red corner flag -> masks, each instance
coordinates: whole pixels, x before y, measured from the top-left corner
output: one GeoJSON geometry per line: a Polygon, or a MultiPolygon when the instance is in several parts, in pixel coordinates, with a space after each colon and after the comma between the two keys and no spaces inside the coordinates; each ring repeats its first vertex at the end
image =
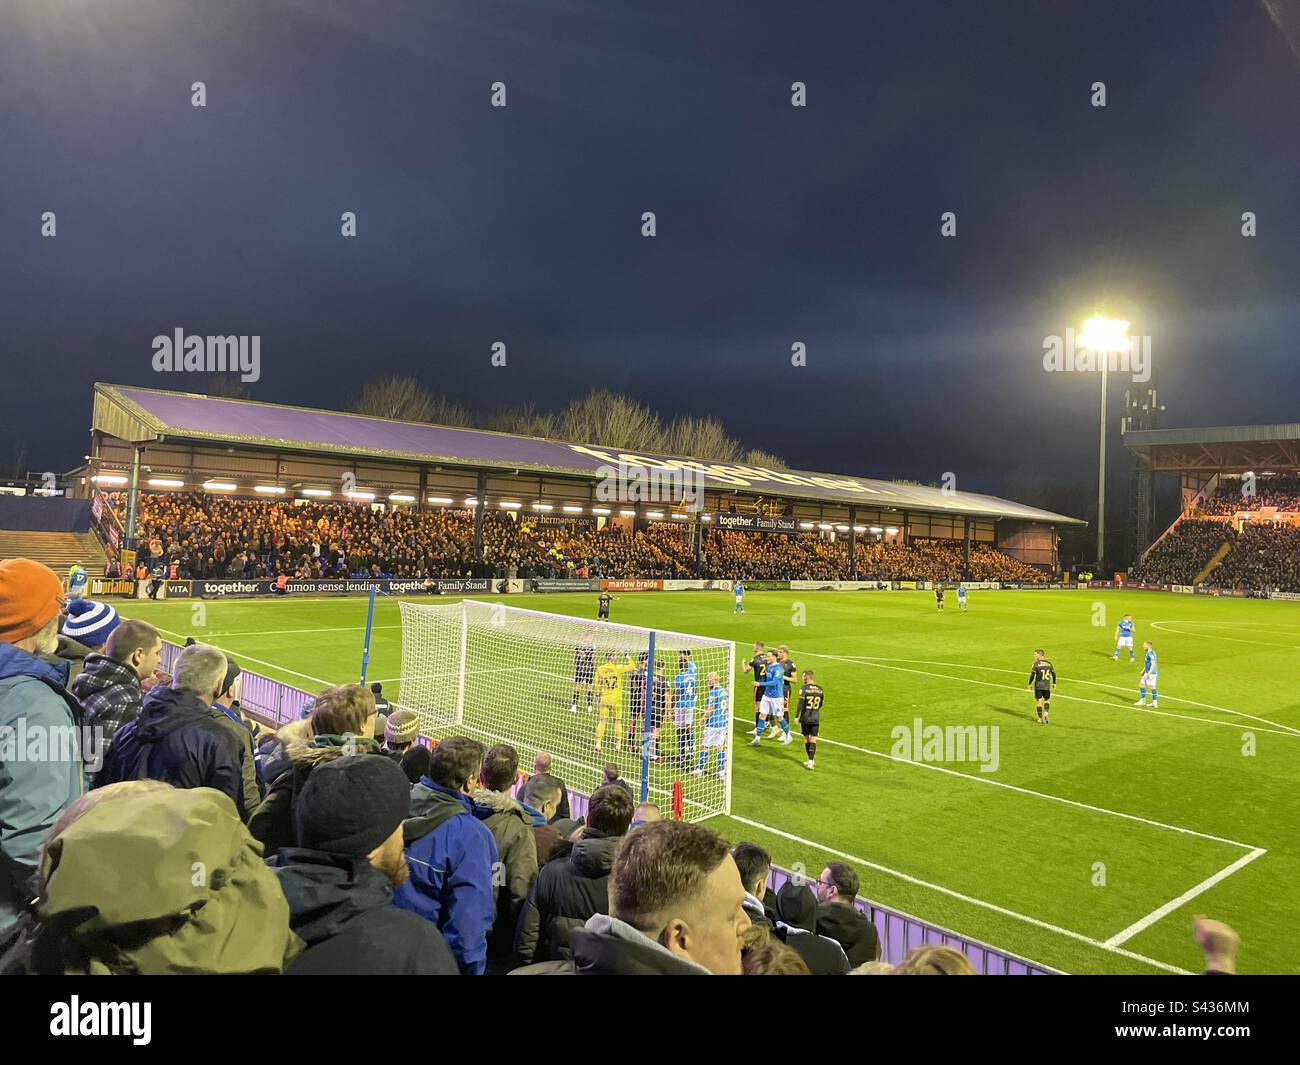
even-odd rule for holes
{"type": "Polygon", "coordinates": [[[683,795],[681,782],[678,780],[673,782],[672,795],[672,815],[674,820],[682,820],[684,813],[683,795]]]}

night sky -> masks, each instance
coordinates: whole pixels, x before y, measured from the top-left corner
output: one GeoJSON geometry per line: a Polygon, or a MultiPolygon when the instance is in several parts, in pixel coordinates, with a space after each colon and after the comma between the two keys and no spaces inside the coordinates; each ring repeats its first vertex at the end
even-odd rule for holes
{"type": "MultiPolygon", "coordinates": [[[[1287,38],[1300,42],[1299,0],[1058,0],[850,3],[396,0],[0,0],[0,350],[8,381],[0,397],[0,458],[24,450],[31,469],[69,469],[86,453],[93,380],[187,389],[186,376],[153,373],[151,338],[174,331],[262,336],[262,374],[252,398],[340,409],[375,375],[410,373],[473,409],[522,403],[553,407],[595,385],[631,393],[666,414],[717,414],[745,444],[780,453],[794,467],[933,482],[954,470],[959,484],[1087,516],[1096,468],[1097,376],[1044,373],[1042,340],[1101,311],[1151,339],[1166,426],[1300,421],[1300,63],[1287,38]],[[358,236],[340,236],[342,212],[357,212],[358,236]],[[791,82],[807,83],[807,107],[791,107],[791,82]],[[507,107],[489,106],[492,82],[506,83],[507,107]],[[940,236],[942,212],[957,213],[957,237],[940,236]],[[807,367],[790,366],[792,342],[807,343],[807,367]],[[505,369],[488,361],[496,340],[509,346],[505,369]],[[191,107],[192,82],[206,83],[207,107],[191,107]],[[641,236],[643,211],[656,212],[658,236],[641,236]],[[41,237],[44,211],[56,212],[57,237],[41,237]],[[1242,237],[1242,212],[1256,212],[1257,236],[1242,237]],[[1105,82],[1106,107],[1090,103],[1095,81],[1105,82]]],[[[1115,455],[1123,384],[1112,382],[1115,455]]]]}

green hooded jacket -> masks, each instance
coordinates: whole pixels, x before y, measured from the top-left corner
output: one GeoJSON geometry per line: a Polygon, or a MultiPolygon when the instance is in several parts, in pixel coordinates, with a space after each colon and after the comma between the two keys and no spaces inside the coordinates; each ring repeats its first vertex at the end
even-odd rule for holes
{"type": "Polygon", "coordinates": [[[45,890],[29,971],[72,974],[277,974],[305,948],[303,942],[289,930],[289,908],[275,874],[263,863],[260,845],[249,834],[230,798],[212,788],[159,790],[102,801],[74,821],[49,845],[44,862],[45,890]]]}

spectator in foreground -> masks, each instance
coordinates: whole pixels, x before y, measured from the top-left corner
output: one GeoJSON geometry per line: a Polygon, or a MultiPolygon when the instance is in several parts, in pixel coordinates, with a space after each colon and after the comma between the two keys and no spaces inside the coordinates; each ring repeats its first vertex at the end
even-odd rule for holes
{"type": "Polygon", "coordinates": [[[395,761],[400,762],[402,758],[412,747],[419,733],[419,717],[414,711],[407,709],[398,709],[389,714],[383,730],[383,751],[395,761]]]}
{"type": "Polygon", "coordinates": [[[643,802],[636,807],[631,825],[632,828],[645,824],[664,820],[662,812],[656,804],[649,802],[643,802]]]}
{"type": "Polygon", "coordinates": [[[518,776],[518,753],[508,744],[497,744],[487,750],[481,763],[479,775],[480,786],[472,795],[473,813],[490,831],[497,848],[499,866],[505,879],[497,885],[496,912],[488,948],[488,970],[505,972],[512,967],[514,934],[520,910],[538,873],[536,845],[528,814],[509,793],[518,776]]]}
{"type": "Polygon", "coordinates": [[[798,953],[774,937],[767,926],[751,926],[742,942],[742,975],[810,975],[810,970],[798,953]]]}
{"type": "Polygon", "coordinates": [[[49,975],[277,974],[302,950],[302,943],[289,929],[289,907],[228,795],[203,786],[180,791],[157,781],[142,780],[113,784],[93,791],[68,808],[46,844],[41,869],[48,879],[31,935],[14,949],[24,956],[21,971],[49,975]]]}
{"type": "Polygon", "coordinates": [[[606,763],[603,768],[602,781],[600,786],[613,785],[624,789],[635,802],[636,794],[631,784],[621,778],[618,766],[613,763],[606,763]]]}
{"type": "MultiPolygon", "coordinates": [[[[556,812],[551,821],[568,821],[572,819],[569,802],[567,788],[563,780],[556,776],[560,783],[562,795],[556,812]]],[[[546,752],[539,752],[535,759],[533,771],[534,775],[547,774],[555,775],[552,771],[552,756],[546,752]]]]}
{"type": "Polygon", "coordinates": [[[895,967],[891,963],[884,961],[871,961],[863,964],[851,969],[848,975],[886,975],[891,974],[895,971],[895,967]]]}
{"type": "Polygon", "coordinates": [[[56,649],[45,660],[56,663],[64,660],[69,663],[69,688],[84,669],[85,660],[92,653],[101,652],[110,636],[121,622],[117,611],[110,604],[84,599],[72,599],[67,604],[66,613],[61,622],[56,649]]]}
{"type": "Polygon", "coordinates": [[[629,829],[633,808],[632,800],[622,788],[608,784],[596,790],[589,801],[586,830],[567,856],[547,863],[539,873],[520,916],[515,951],[521,965],[541,961],[565,960],[571,958],[570,940],[574,931],[582,928],[591,916],[608,913],[609,903],[609,878],[619,846],[629,829]]]}
{"type": "Polygon", "coordinates": [[[725,839],[709,827],[687,822],[663,821],[642,826],[627,836],[616,857],[609,884],[610,915],[596,915],[570,937],[577,971],[580,975],[735,975],[741,972],[741,939],[751,922],[743,907],[745,891],[725,839]]]}
{"type": "Polygon", "coordinates": [[[400,768],[389,759],[356,756],[334,759],[317,766],[307,781],[296,807],[297,847],[283,848],[268,863],[275,871],[290,907],[289,925],[308,945],[288,969],[289,975],[456,975],[460,971],[444,938],[431,923],[392,905],[393,890],[409,876],[403,853],[402,823],[408,814],[410,786],[400,768]]]}
{"type": "Polygon", "coordinates": [[[432,922],[445,938],[463,975],[480,975],[486,970],[487,937],[495,916],[494,869],[498,860],[496,845],[487,826],[473,815],[472,795],[479,789],[479,774],[485,751],[484,745],[468,737],[454,736],[440,742],[431,752],[429,774],[411,788],[410,818],[404,826],[405,854],[411,877],[396,890],[394,904],[432,922]]]}
{"type": "Polygon", "coordinates": [[[411,785],[418,783],[421,778],[428,774],[430,763],[430,749],[419,745],[414,745],[400,758],[400,765],[408,780],[411,785]]]}
{"type": "Polygon", "coordinates": [[[171,687],[152,689],[144,699],[139,717],[118,730],[96,782],[104,784],[147,779],[160,780],[182,789],[210,787],[230,797],[243,819],[245,813],[243,802],[241,743],[230,728],[217,719],[212,707],[224,684],[227,667],[225,656],[215,647],[197,643],[185,648],[177,658],[171,687]]]}
{"type": "Polygon", "coordinates": [[[241,781],[244,806],[248,819],[252,817],[260,806],[264,795],[264,785],[257,770],[256,753],[253,730],[238,709],[239,680],[242,670],[232,658],[227,657],[227,666],[222,689],[212,704],[214,718],[228,727],[239,743],[241,754],[241,781]]]}
{"type": "Polygon", "coordinates": [[[1236,975],[1236,957],[1240,941],[1239,935],[1225,923],[1199,916],[1194,919],[1194,936],[1205,957],[1205,975],[1236,975]]]}
{"type": "Polygon", "coordinates": [[[766,900],[767,886],[771,862],[769,854],[761,847],[755,844],[742,842],[733,849],[732,856],[737,866],[746,894],[744,906],[754,926],[771,928],[776,922],[775,910],[769,913],[766,900]]]}
{"type": "Polygon", "coordinates": [[[328,688],[316,699],[309,722],[310,739],[304,744],[291,744],[286,747],[287,764],[269,783],[265,800],[250,821],[250,829],[255,837],[264,844],[266,856],[270,857],[283,847],[296,845],[296,803],[315,767],[353,753],[366,755],[377,754],[379,746],[371,737],[374,713],[371,692],[356,683],[328,688]]]}
{"type": "Polygon", "coordinates": [[[77,723],[81,709],[67,689],[67,665],[52,665],[36,657],[56,649],[62,583],[51,569],[25,558],[0,561],[0,731],[13,736],[21,729],[44,730],[51,738],[45,760],[4,758],[0,765],[0,933],[19,920],[22,901],[32,898],[27,882],[37,871],[41,842],[64,809],[82,793],[83,765],[77,723]],[[63,737],[55,751],[53,737],[63,737]]]}
{"type": "Polygon", "coordinates": [[[846,975],[851,967],[844,948],[835,940],[816,933],[818,906],[812,890],[805,884],[791,880],[782,885],[777,893],[776,906],[778,918],[773,929],[773,937],[792,949],[799,955],[813,975],[846,975]]]}
{"type": "Polygon", "coordinates": [[[549,774],[539,774],[531,777],[520,791],[518,800],[528,818],[533,835],[539,868],[548,861],[553,847],[562,837],[551,822],[563,792],[562,781],[549,774]]]}
{"type": "Polygon", "coordinates": [[[109,637],[103,651],[87,655],[82,673],[73,681],[71,691],[81,704],[83,724],[96,730],[101,747],[94,767],[87,759],[87,768],[93,772],[102,767],[102,759],[118,730],[139,715],[144,695],[141,682],[155,674],[161,661],[162,640],[157,630],[145,621],[128,620],[116,627],[109,637]]]}
{"type": "Polygon", "coordinates": [[[965,955],[950,946],[927,945],[914,948],[893,971],[893,975],[975,975],[975,970],[965,955]]]}
{"type": "Polygon", "coordinates": [[[857,910],[854,903],[859,887],[858,876],[848,865],[833,861],[823,870],[816,888],[817,907],[815,931],[834,940],[842,946],[851,967],[879,958],[879,936],[876,928],[866,915],[857,910]]]}

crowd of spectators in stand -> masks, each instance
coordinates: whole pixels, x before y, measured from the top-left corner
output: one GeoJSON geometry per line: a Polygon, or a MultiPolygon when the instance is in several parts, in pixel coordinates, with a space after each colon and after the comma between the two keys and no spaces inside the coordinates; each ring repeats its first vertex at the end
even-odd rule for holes
{"type": "MultiPolygon", "coordinates": [[[[159,672],[162,637],[147,621],[123,621],[104,603],[62,613],[63,585],[50,568],[26,559],[0,561],[0,730],[51,736],[45,757],[13,760],[0,777],[0,972],[7,974],[525,975],[571,973],[582,975],[972,975],[970,960],[951,947],[919,946],[896,966],[881,961],[877,927],[855,904],[859,878],[850,866],[831,861],[813,885],[796,879],[769,891],[771,858],[758,844],[726,841],[714,828],[665,818],[608,767],[581,820],[570,817],[568,788],[542,752],[525,778],[516,749],[454,734],[427,748],[415,744],[415,723],[398,710],[381,723],[375,689],[349,684],[323,689],[303,720],[266,732],[238,709],[239,667],[218,648],[195,642],[178,653],[167,676],[159,672]],[[413,783],[407,764],[415,749],[425,754],[413,783]]],[[[1228,926],[1198,918],[1196,934],[1211,972],[1233,973],[1238,937],[1228,926]]]]}
{"type": "Polygon", "coordinates": [[[1300,525],[1256,524],[1247,526],[1235,540],[1233,549],[1208,576],[1207,583],[1224,588],[1270,591],[1300,592],[1300,525]]]}
{"type": "Polygon", "coordinates": [[[1186,519],[1181,521],[1138,563],[1129,569],[1128,578],[1132,581],[1149,583],[1191,585],[1222,545],[1235,539],[1232,526],[1223,521],[1186,519]]]}
{"type": "Polygon", "coordinates": [[[702,577],[745,580],[834,579],[848,577],[847,541],[832,541],[811,536],[792,536],[777,534],[753,534],[735,531],[710,529],[705,535],[702,547],[702,577]]]}
{"type": "MultiPolygon", "coordinates": [[[[654,521],[631,533],[616,523],[600,529],[589,519],[568,522],[544,521],[532,515],[484,511],[482,565],[473,560],[474,515],[470,510],[379,508],[359,504],[252,499],[192,493],[140,493],[136,526],[141,540],[156,543],[179,579],[335,578],[388,576],[409,579],[475,576],[673,578],[699,577],[742,580],[847,579],[850,571],[846,536],[789,535],[706,529],[702,542],[698,575],[688,525],[654,521]]],[[[1048,574],[986,545],[974,544],[966,567],[957,541],[917,540],[908,545],[862,538],[855,548],[858,579],[1046,581],[1048,574]]],[[[125,505],[120,495],[113,499],[119,510],[125,505]]]]}
{"type": "Polygon", "coordinates": [[[1185,517],[1137,563],[1128,571],[1128,580],[1139,583],[1192,585],[1225,543],[1230,548],[1221,561],[1206,573],[1200,583],[1207,587],[1262,592],[1300,592],[1300,525],[1268,522],[1247,523],[1239,534],[1229,521],[1191,517],[1185,517]]]}
{"type": "Polygon", "coordinates": [[[1271,476],[1257,476],[1252,479],[1235,478],[1222,480],[1215,492],[1200,508],[1200,512],[1209,515],[1229,515],[1241,512],[1258,510],[1265,507],[1274,507],[1283,512],[1300,512],[1300,475],[1275,475],[1271,476]]]}

